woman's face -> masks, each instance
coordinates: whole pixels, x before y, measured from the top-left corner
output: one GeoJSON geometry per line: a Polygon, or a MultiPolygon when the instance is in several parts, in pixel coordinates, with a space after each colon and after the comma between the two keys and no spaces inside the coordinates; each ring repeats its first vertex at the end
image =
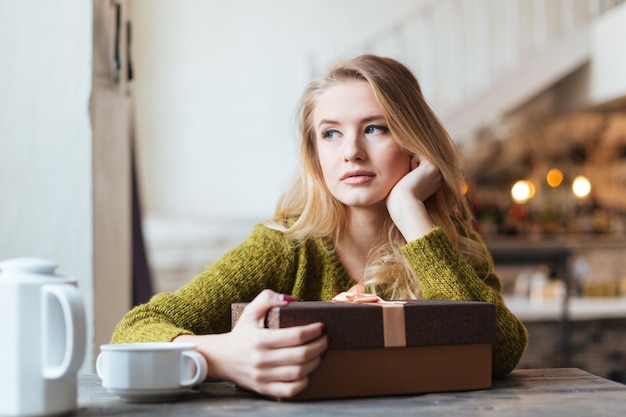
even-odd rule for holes
{"type": "Polygon", "coordinates": [[[370,207],[384,204],[386,198],[393,187],[410,169],[410,155],[402,150],[391,135],[385,118],[368,83],[364,81],[351,80],[334,85],[321,94],[313,115],[317,151],[324,179],[332,195],[348,207],[370,207]]]}

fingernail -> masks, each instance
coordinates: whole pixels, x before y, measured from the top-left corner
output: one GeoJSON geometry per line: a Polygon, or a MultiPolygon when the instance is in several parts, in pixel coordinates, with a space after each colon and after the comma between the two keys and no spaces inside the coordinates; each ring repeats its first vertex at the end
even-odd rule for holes
{"type": "Polygon", "coordinates": [[[326,335],[328,330],[328,328],[326,324],[324,323],[322,323],[322,334],[326,335]]]}
{"type": "Polygon", "coordinates": [[[290,295],[284,294],[279,294],[279,301],[283,301],[292,302],[297,300],[296,298],[290,295]]]}

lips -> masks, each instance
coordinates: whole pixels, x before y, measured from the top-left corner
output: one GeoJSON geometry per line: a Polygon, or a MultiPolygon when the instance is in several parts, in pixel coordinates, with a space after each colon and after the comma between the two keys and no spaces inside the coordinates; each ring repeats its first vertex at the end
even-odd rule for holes
{"type": "Polygon", "coordinates": [[[363,170],[357,170],[355,171],[351,171],[346,173],[342,176],[340,180],[345,183],[353,184],[357,184],[370,181],[375,177],[375,174],[369,171],[363,170]]]}

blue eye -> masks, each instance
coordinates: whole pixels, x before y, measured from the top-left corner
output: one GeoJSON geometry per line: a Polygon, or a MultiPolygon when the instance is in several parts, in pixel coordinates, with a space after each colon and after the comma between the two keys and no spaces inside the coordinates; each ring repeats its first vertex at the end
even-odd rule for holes
{"type": "Polygon", "coordinates": [[[385,126],[379,125],[370,125],[365,128],[365,133],[368,134],[384,134],[389,132],[389,128],[385,126]]]}
{"type": "Polygon", "coordinates": [[[328,129],[322,132],[322,138],[330,140],[336,139],[338,137],[339,133],[337,130],[333,129],[328,129]]]}

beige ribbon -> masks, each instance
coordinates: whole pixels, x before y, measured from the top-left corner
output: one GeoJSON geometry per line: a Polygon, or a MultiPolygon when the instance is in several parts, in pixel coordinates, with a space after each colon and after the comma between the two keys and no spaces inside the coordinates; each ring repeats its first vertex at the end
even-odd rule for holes
{"type": "Polygon", "coordinates": [[[350,292],[342,292],[334,297],[331,302],[342,302],[358,304],[373,304],[380,305],[383,309],[383,321],[384,343],[384,347],[402,347],[406,346],[406,334],[405,325],[404,302],[400,301],[386,301],[379,297],[373,294],[350,292]]]}

